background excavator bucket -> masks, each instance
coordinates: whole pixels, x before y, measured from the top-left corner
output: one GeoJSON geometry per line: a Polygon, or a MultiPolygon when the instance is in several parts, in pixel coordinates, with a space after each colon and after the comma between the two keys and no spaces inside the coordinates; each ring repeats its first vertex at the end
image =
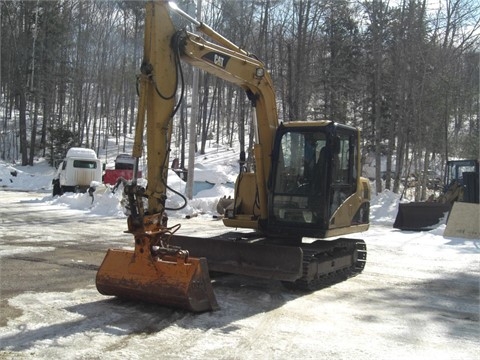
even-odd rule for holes
{"type": "Polygon", "coordinates": [[[399,208],[397,214],[393,227],[403,230],[419,231],[432,229],[434,225],[438,224],[442,217],[444,217],[445,213],[450,211],[451,206],[449,203],[429,202],[413,202],[409,203],[403,203],[399,204],[399,208]]]}
{"type": "Polygon", "coordinates": [[[112,295],[122,298],[144,301],[166,306],[180,308],[195,312],[214,310],[218,307],[211,283],[205,258],[193,258],[181,256],[163,256],[161,260],[148,254],[125,250],[109,249],[97,273],[96,284],[98,291],[105,295],[112,295]]]}

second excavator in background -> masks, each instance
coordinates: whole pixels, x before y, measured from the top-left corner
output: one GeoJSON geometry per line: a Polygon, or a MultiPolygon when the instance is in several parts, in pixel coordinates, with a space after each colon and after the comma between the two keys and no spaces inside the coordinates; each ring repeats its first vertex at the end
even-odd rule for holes
{"type": "Polygon", "coordinates": [[[430,230],[437,226],[441,220],[447,215],[447,222],[446,235],[453,237],[460,237],[477,238],[480,234],[480,228],[478,223],[480,207],[479,194],[480,173],[479,168],[479,161],[476,159],[463,159],[461,160],[450,160],[446,162],[443,190],[440,195],[436,197],[433,195],[425,201],[400,203],[395,221],[393,227],[401,230],[416,231],[430,230]]]}
{"type": "Polygon", "coordinates": [[[360,133],[358,129],[328,120],[279,123],[273,84],[264,64],[253,55],[240,48],[207,26],[164,1],[153,1],[146,4],[144,55],[141,68],[139,106],[133,155],[137,160],[133,174],[137,174],[138,160],[142,155],[144,130],[146,130],[147,166],[147,188],[140,186],[135,176],[124,188],[129,204],[128,231],[134,235],[135,250],[109,249],[97,273],[96,284],[100,293],[176,307],[196,312],[212,310],[218,307],[209,275],[210,271],[238,274],[281,281],[288,287],[313,291],[361,273],[366,263],[366,245],[363,240],[347,238],[323,239],[367,230],[369,225],[369,210],[370,186],[368,180],[361,177],[360,147],[360,133]],[[250,171],[243,169],[236,180],[233,205],[226,209],[223,221],[228,228],[252,229],[247,232],[233,229],[215,237],[185,236],[176,233],[180,225],[168,226],[166,213],[167,177],[173,117],[183,98],[183,84],[182,61],[238,86],[245,91],[251,104],[255,127],[254,163],[250,171]],[[211,42],[191,32],[175,29],[169,10],[190,20],[198,31],[211,38],[211,42]]]}

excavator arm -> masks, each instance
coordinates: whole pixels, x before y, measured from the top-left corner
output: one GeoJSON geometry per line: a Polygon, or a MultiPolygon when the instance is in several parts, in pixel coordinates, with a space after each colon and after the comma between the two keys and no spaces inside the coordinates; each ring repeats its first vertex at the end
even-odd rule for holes
{"type": "MultiPolygon", "coordinates": [[[[262,62],[241,50],[237,49],[233,50],[207,41],[197,35],[184,31],[177,33],[175,45],[180,53],[182,60],[215,76],[223,79],[244,89],[254,109],[255,142],[254,146],[255,166],[255,172],[249,184],[250,189],[252,181],[255,192],[249,195],[258,199],[257,206],[258,214],[246,214],[245,219],[250,219],[242,223],[240,227],[258,228],[257,221],[266,220],[268,215],[267,196],[267,182],[271,167],[271,151],[278,123],[275,94],[270,76],[262,62]]],[[[239,193],[237,187],[237,197],[243,197],[243,201],[247,201],[245,191],[239,193]]],[[[216,40],[221,41],[217,33],[216,40]]],[[[199,26],[200,31],[205,26],[199,26]]],[[[212,35],[212,30],[207,32],[212,35]]],[[[237,183],[238,187],[241,179],[237,183]]]]}
{"type": "MultiPolygon", "coordinates": [[[[162,214],[165,208],[168,161],[173,116],[176,108],[175,101],[181,101],[183,96],[176,97],[178,87],[182,86],[183,81],[180,60],[243,88],[252,104],[256,127],[254,152],[256,172],[245,176],[250,179],[244,183],[250,188],[253,182],[256,193],[240,191],[239,201],[256,204],[257,209],[252,209],[252,213],[243,216],[242,227],[258,228],[258,221],[266,220],[268,216],[267,195],[267,182],[271,167],[271,151],[278,123],[275,94],[270,76],[262,62],[226,39],[208,26],[193,19],[171,3],[157,1],[147,3],[145,30],[144,54],[139,81],[140,85],[140,97],[133,155],[137,159],[141,156],[143,147],[143,135],[146,127],[148,168],[148,188],[142,196],[148,197],[148,214],[162,214]],[[168,11],[169,7],[192,22],[198,30],[218,43],[209,42],[197,35],[187,31],[175,29],[168,11]]],[[[137,212],[143,215],[139,200],[132,197],[131,207],[138,208],[137,212]]],[[[130,193],[138,192],[138,188],[132,187],[130,193]]],[[[233,220],[232,226],[240,225],[233,220]]]]}
{"type": "Polygon", "coordinates": [[[197,312],[216,309],[218,307],[210,281],[206,259],[190,257],[188,251],[169,244],[170,237],[180,228],[179,224],[168,228],[165,212],[169,152],[177,89],[179,83],[178,54],[172,50],[171,43],[175,30],[170,20],[165,2],[148,2],[146,8],[144,52],[139,80],[140,97],[133,150],[132,154],[136,159],[133,181],[125,186],[130,212],[128,219],[128,231],[134,235],[135,241],[134,251],[119,249],[109,249],[97,273],[96,284],[99,293],[181,308],[197,312]],[[147,175],[148,185],[146,189],[138,185],[136,177],[139,159],[143,150],[143,135],[146,130],[147,137],[147,175]],[[148,198],[148,207],[144,210],[143,199],[148,198]]]}

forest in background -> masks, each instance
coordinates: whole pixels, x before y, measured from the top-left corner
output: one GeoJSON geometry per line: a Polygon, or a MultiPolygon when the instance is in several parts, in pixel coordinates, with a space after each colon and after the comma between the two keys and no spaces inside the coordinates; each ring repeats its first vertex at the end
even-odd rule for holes
{"type": "MultiPolygon", "coordinates": [[[[364,154],[374,154],[376,167],[376,192],[382,191],[381,170],[386,170],[385,187],[398,193],[402,176],[408,173],[422,174],[417,198],[425,197],[428,169],[440,169],[449,158],[479,158],[480,102],[480,3],[476,0],[370,0],[202,0],[202,21],[264,62],[271,73],[276,91],[279,121],[328,119],[362,128],[364,154]],[[382,158],[386,158],[386,168],[380,168],[382,158]]],[[[144,1],[20,0],[1,2],[0,158],[7,161],[20,160],[22,165],[32,165],[38,155],[53,160],[62,157],[70,146],[87,146],[99,152],[108,139],[115,139],[121,148],[133,130],[136,113],[136,78],[142,58],[144,9],[144,1]]],[[[254,141],[248,99],[241,90],[207,74],[200,74],[199,109],[197,124],[198,152],[204,151],[207,140],[230,145],[238,140],[241,150],[248,151],[254,141]]],[[[183,167],[188,136],[188,106],[185,102],[175,118],[174,137],[183,167]]],[[[195,0],[178,0],[179,7],[195,16],[195,0]]],[[[192,70],[184,64],[187,93],[191,94],[192,70]]],[[[187,25],[176,18],[179,28],[187,25]]]]}

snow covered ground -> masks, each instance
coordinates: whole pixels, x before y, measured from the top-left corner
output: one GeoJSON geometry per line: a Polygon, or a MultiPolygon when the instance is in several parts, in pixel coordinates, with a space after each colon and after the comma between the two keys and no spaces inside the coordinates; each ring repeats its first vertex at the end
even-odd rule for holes
{"type": "MultiPolygon", "coordinates": [[[[480,353],[479,291],[480,269],[480,239],[443,238],[444,223],[428,232],[403,232],[392,228],[398,204],[398,195],[385,191],[371,200],[371,230],[356,236],[365,240],[368,248],[367,266],[361,275],[326,289],[308,294],[286,291],[280,283],[237,276],[225,276],[214,279],[214,288],[220,310],[211,313],[195,314],[151,305],[128,302],[100,295],[96,290],[93,277],[89,285],[68,291],[28,290],[12,297],[0,295],[0,300],[17,311],[0,330],[0,359],[58,358],[66,359],[138,359],[149,357],[164,359],[336,359],[368,358],[373,359],[476,359],[480,353]]],[[[127,227],[121,204],[121,191],[114,194],[107,188],[98,187],[93,203],[87,194],[70,194],[52,198],[50,185],[54,170],[41,161],[33,167],[15,166],[0,162],[0,206],[15,209],[19,212],[10,218],[5,211],[0,222],[0,263],[19,254],[55,253],[65,240],[66,230],[79,238],[88,231],[83,247],[93,246],[97,240],[91,234],[120,233],[127,227]],[[38,219],[50,219],[48,228],[38,222],[26,232],[22,213],[36,212],[38,219]],[[52,220],[66,216],[82,219],[61,233],[52,220]]],[[[231,194],[231,187],[219,184],[212,189],[201,192],[181,212],[169,213],[170,224],[181,222],[183,234],[215,231],[222,226],[221,222],[212,220],[218,195],[231,194]],[[197,215],[187,220],[185,215],[197,215]]],[[[202,180],[228,179],[236,170],[236,166],[208,153],[202,164],[202,180]]],[[[130,237],[123,234],[117,238],[103,239],[106,244],[118,245],[130,237]]],[[[184,186],[174,173],[168,179],[179,190],[184,186]]],[[[173,195],[169,200],[173,206],[182,201],[173,195]]]]}

